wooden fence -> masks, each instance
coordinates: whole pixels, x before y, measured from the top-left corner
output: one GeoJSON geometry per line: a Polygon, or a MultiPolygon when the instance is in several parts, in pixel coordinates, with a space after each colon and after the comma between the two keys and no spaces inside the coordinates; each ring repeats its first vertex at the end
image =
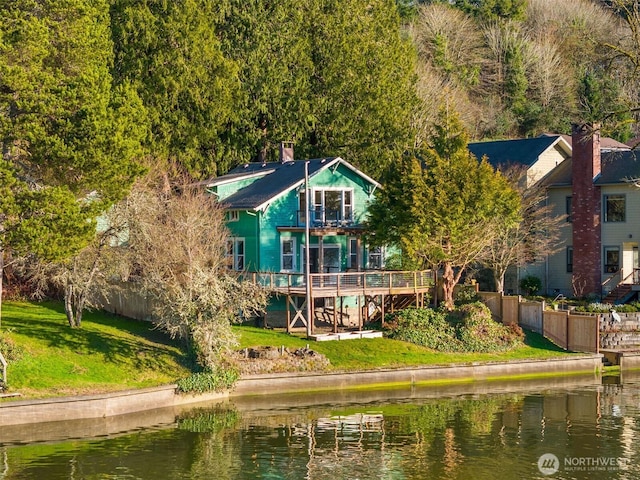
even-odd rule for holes
{"type": "Polygon", "coordinates": [[[479,292],[481,299],[490,309],[493,317],[505,324],[516,323],[522,327],[543,335],[559,346],[567,350],[579,352],[599,353],[600,336],[599,329],[600,315],[577,315],[565,310],[559,311],[545,310],[544,302],[523,301],[520,296],[506,296],[493,292],[479,292]]]}

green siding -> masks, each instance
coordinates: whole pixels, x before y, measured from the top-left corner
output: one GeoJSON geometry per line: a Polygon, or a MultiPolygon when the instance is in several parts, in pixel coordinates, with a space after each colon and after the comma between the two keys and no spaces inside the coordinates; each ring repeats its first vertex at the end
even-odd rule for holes
{"type": "MultiPolygon", "coordinates": [[[[304,243],[304,232],[278,232],[277,226],[298,227],[299,189],[292,189],[270,203],[263,212],[254,212],[240,211],[238,221],[228,222],[228,227],[234,237],[241,237],[245,239],[245,262],[247,270],[281,272],[281,238],[295,238],[295,271],[302,272],[303,263],[302,250],[304,243]]],[[[339,164],[337,168],[333,167],[319,172],[310,178],[310,188],[330,189],[335,188],[353,190],[353,208],[355,224],[359,224],[365,219],[368,206],[371,199],[372,185],[346,166],[339,164]]],[[[324,236],[323,245],[340,245],[340,269],[345,272],[348,259],[348,235],[324,236]]],[[[220,201],[256,180],[249,179],[219,186],[217,191],[220,201]]],[[[318,238],[311,236],[311,245],[318,245],[318,238]]]]}

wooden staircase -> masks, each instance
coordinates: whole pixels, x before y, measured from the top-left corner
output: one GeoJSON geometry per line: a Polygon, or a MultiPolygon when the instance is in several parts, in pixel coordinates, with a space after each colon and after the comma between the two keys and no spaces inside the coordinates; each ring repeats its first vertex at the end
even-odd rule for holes
{"type": "MultiPolygon", "coordinates": [[[[412,294],[397,294],[395,295],[389,295],[384,297],[384,310],[385,314],[390,313],[416,305],[416,295],[412,294]]],[[[368,321],[373,322],[382,321],[382,309],[381,305],[377,305],[377,307],[373,313],[369,314],[368,321]]],[[[369,297],[367,303],[373,301],[373,297],[369,297]]]]}
{"type": "Polygon", "coordinates": [[[610,304],[614,305],[623,303],[634,293],[631,284],[620,283],[603,298],[603,303],[610,304]]]}

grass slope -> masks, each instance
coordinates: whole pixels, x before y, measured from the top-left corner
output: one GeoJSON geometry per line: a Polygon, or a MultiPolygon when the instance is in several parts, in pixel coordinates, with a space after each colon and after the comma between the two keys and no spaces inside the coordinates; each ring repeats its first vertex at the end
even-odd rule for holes
{"type": "Polygon", "coordinates": [[[2,310],[2,321],[0,333],[14,342],[23,352],[20,359],[9,363],[7,375],[10,391],[20,392],[24,398],[66,395],[87,394],[167,384],[190,374],[190,370],[186,367],[186,356],[178,345],[161,332],[152,329],[150,323],[132,320],[102,312],[87,312],[81,329],[69,328],[61,303],[37,303],[4,302],[2,310]]]}
{"type": "Polygon", "coordinates": [[[333,368],[337,370],[352,370],[401,367],[408,366],[479,362],[519,360],[528,359],[544,359],[570,355],[540,335],[526,331],[525,346],[511,351],[498,353],[443,353],[409,343],[385,338],[363,339],[341,341],[311,342],[301,337],[275,331],[245,326],[235,326],[234,331],[238,334],[241,348],[261,346],[284,346],[290,348],[304,347],[308,344],[314,350],[328,357],[333,368]]]}
{"type": "MultiPolygon", "coordinates": [[[[8,379],[10,391],[22,393],[22,398],[41,398],[53,396],[87,394],[168,384],[191,374],[186,355],[178,343],[170,341],[164,333],[153,329],[149,323],[132,320],[102,312],[90,312],[85,315],[82,328],[73,330],[68,326],[62,305],[54,302],[39,303],[4,302],[0,335],[15,343],[23,352],[20,360],[9,362],[8,379]]],[[[408,366],[552,358],[568,354],[539,335],[527,332],[526,346],[509,352],[493,354],[442,353],[408,343],[384,338],[323,342],[310,342],[301,336],[291,335],[284,332],[245,326],[233,326],[242,347],[267,346],[297,348],[308,345],[329,359],[334,370],[350,371],[408,366]]]]}

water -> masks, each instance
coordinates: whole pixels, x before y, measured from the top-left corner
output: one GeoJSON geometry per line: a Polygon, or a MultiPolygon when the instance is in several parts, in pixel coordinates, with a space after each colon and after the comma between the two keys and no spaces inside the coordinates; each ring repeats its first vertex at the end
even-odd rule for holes
{"type": "Polygon", "coordinates": [[[640,377],[618,378],[566,378],[504,383],[491,382],[457,386],[351,392],[338,391],[327,394],[240,398],[225,405],[203,405],[186,410],[163,410],[107,419],[0,428],[0,480],[35,479],[331,479],[518,479],[541,478],[568,479],[640,479],[640,377]]]}

